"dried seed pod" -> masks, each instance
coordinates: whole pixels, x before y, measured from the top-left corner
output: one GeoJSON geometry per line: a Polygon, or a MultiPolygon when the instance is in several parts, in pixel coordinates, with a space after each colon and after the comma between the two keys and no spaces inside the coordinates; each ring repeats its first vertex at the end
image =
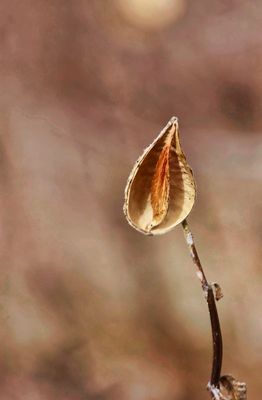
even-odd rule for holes
{"type": "Polygon", "coordinates": [[[185,219],[192,209],[195,200],[196,190],[192,171],[186,160],[180,145],[178,129],[178,121],[176,117],[172,117],[166,126],[158,136],[137,161],[129,177],[125,191],[125,195],[124,212],[128,221],[134,228],[143,233],[149,235],[162,234],[169,231],[185,219]]]}

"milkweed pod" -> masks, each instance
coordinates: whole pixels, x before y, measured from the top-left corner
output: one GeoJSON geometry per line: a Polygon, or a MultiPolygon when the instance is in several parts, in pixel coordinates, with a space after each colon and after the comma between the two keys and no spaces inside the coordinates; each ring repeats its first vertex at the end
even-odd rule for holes
{"type": "Polygon", "coordinates": [[[168,123],[149,147],[147,147],[142,155],[137,161],[128,179],[125,194],[124,212],[128,221],[134,228],[143,233],[149,235],[153,235],[162,234],[168,232],[185,219],[192,209],[195,200],[196,192],[195,184],[192,171],[186,160],[179,141],[178,120],[176,117],[172,117],[168,123]]]}

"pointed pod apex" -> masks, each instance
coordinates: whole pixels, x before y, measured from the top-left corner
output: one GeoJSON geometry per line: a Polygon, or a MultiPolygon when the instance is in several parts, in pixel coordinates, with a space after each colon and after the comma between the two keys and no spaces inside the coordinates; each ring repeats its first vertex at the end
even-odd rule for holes
{"type": "Polygon", "coordinates": [[[178,117],[174,116],[172,116],[169,121],[168,124],[171,124],[178,123],[178,117]]]}
{"type": "Polygon", "coordinates": [[[124,213],[130,225],[142,233],[149,235],[153,235],[162,234],[168,232],[185,219],[193,207],[196,195],[196,189],[192,171],[181,148],[178,129],[178,118],[173,116],[164,128],[150,146],[147,147],[142,155],[135,164],[128,179],[125,191],[124,213]]]}

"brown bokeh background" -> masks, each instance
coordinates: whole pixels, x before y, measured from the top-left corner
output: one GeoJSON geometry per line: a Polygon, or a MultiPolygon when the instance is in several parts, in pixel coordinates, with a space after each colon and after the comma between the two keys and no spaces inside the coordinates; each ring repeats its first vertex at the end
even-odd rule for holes
{"type": "Polygon", "coordinates": [[[205,387],[209,378],[211,363],[211,339],[207,307],[184,241],[181,227],[162,237],[144,237],[127,225],[122,212],[123,194],[127,177],[135,160],[173,114],[179,117],[182,144],[195,174],[198,186],[198,199],[189,220],[209,279],[220,283],[225,296],[218,304],[224,339],[224,371],[248,383],[250,400],[260,399],[262,358],[261,273],[261,219],[262,41],[261,30],[262,4],[260,0],[203,1],[185,0],[24,0],[3,0],[0,5],[0,79],[1,85],[0,108],[0,202],[1,275],[0,284],[0,391],[2,400],[198,400],[208,398],[205,387]]]}

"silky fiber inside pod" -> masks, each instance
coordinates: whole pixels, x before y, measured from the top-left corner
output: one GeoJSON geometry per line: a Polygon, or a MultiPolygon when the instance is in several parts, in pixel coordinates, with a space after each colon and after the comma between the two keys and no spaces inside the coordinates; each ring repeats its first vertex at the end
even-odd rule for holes
{"type": "Polygon", "coordinates": [[[134,228],[145,234],[162,234],[167,232],[185,219],[191,210],[193,206],[195,198],[195,186],[192,171],[188,164],[180,146],[178,130],[178,121],[176,117],[172,117],[166,126],[158,136],[137,161],[129,177],[125,192],[125,198],[124,211],[128,221],[134,228]]]}

